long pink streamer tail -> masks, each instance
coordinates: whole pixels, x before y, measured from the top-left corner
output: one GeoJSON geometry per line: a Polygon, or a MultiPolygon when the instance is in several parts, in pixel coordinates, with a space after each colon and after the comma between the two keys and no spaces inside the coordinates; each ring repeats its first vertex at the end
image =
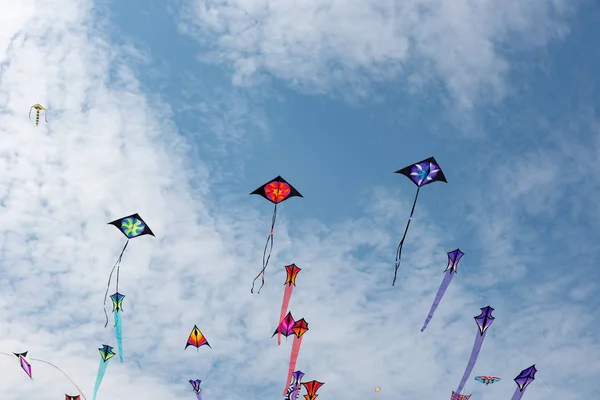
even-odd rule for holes
{"type": "MultiPolygon", "coordinates": [[[[280,316],[277,326],[279,326],[285,317],[287,311],[291,296],[293,288],[293,285],[288,285],[285,289],[284,294],[280,316]]],[[[281,345],[281,332],[278,330],[277,340],[278,346],[281,345]]]]}
{"type": "Polygon", "coordinates": [[[290,363],[285,387],[283,392],[283,396],[285,396],[288,388],[291,381],[292,376],[296,366],[296,362],[298,357],[303,336],[298,337],[295,337],[292,347],[290,358],[290,363]]]}

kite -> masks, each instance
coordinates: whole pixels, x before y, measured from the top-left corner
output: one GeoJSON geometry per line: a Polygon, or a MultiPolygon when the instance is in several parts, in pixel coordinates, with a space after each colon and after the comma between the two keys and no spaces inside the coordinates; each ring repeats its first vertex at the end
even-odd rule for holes
{"type": "MultiPolygon", "coordinates": [[[[13,355],[17,356],[19,358],[21,366],[28,376],[32,379],[31,366],[25,358],[28,353],[27,351],[23,353],[14,353],[10,354],[2,352],[0,354],[10,357],[13,355]]],[[[30,358],[30,360],[34,362],[38,362],[46,364],[52,367],[62,373],[73,385],[81,394],[84,400],[87,400],[80,388],[76,385],[74,381],[62,370],[54,364],[47,361],[35,358],[30,358]]],[[[75,400],[79,400],[79,396],[75,396],[75,400]]]]}
{"type": "Polygon", "coordinates": [[[122,304],[125,295],[124,295],[117,292],[110,296],[113,303],[113,310],[115,325],[116,336],[118,348],[120,362],[123,363],[122,338],[122,326],[120,314],[123,311],[122,304]]]}
{"type": "Polygon", "coordinates": [[[458,263],[464,254],[460,249],[456,249],[447,253],[448,259],[448,263],[447,267],[444,271],[445,275],[436,295],[427,317],[421,330],[423,333],[432,318],[443,296],[453,277],[457,272],[458,263]]]}
{"type": "Polygon", "coordinates": [[[19,360],[20,365],[23,370],[28,376],[31,380],[33,380],[32,373],[32,368],[30,364],[26,359],[28,351],[26,351],[22,353],[13,353],[19,360]]]}
{"type": "Polygon", "coordinates": [[[65,400],[80,400],[80,395],[71,395],[65,394],[65,400]]]}
{"type": "Polygon", "coordinates": [[[31,121],[31,112],[34,108],[36,111],[35,118],[35,122],[36,128],[39,124],[40,114],[40,111],[44,111],[44,118],[46,123],[48,123],[46,112],[46,109],[39,103],[32,106],[31,107],[29,113],[29,118],[31,121]]]}
{"type": "Polygon", "coordinates": [[[303,372],[298,370],[299,371],[295,371],[292,375],[292,380],[288,389],[285,396],[285,400],[297,400],[299,394],[301,382],[302,377],[305,375],[303,372]]]}
{"type": "Polygon", "coordinates": [[[263,254],[263,266],[261,271],[253,281],[251,291],[253,293],[255,281],[261,276],[261,285],[257,293],[260,293],[260,291],[264,285],[264,276],[271,254],[273,247],[273,238],[277,212],[277,205],[282,202],[292,197],[303,197],[297,190],[280,176],[277,176],[276,178],[258,188],[250,194],[258,194],[274,204],[274,208],[271,226],[269,234],[267,238],[263,254]],[[268,253],[267,255],[267,250],[269,247],[268,253]]]}
{"type": "MultiPolygon", "coordinates": [[[[147,224],[142,219],[136,212],[135,214],[124,217],[108,223],[109,225],[113,225],[119,229],[128,238],[119,256],[110,273],[104,299],[104,311],[106,319],[105,328],[108,324],[108,315],[106,311],[106,304],[111,281],[113,274],[116,268],[116,293],[112,296],[119,295],[119,286],[120,264],[124,253],[128,245],[130,239],[136,238],[145,235],[155,236],[147,224]]],[[[119,352],[121,354],[122,342],[122,337],[119,346],[119,352]]],[[[120,323],[118,327],[115,320],[115,329],[120,330],[120,323]]],[[[120,318],[115,311],[115,319],[120,318]]],[[[120,354],[120,361],[123,362],[122,355],[120,354]]],[[[120,334],[117,330],[117,338],[120,334]]]]}
{"type": "Polygon", "coordinates": [[[500,380],[501,379],[497,377],[487,376],[478,376],[474,378],[475,380],[485,384],[487,385],[492,384],[500,380]]]}
{"type": "Polygon", "coordinates": [[[307,400],[314,400],[318,397],[317,393],[316,393],[319,388],[325,384],[326,383],[315,381],[317,380],[315,380],[307,382],[303,382],[302,385],[306,388],[307,392],[307,394],[303,397],[307,400]]]}
{"type": "MultiPolygon", "coordinates": [[[[301,269],[294,264],[290,264],[292,265],[285,266],[286,274],[287,274],[285,284],[284,282],[285,287],[281,310],[279,320],[280,325],[284,319],[285,314],[288,308],[290,299],[297,275],[301,270],[301,269]]],[[[279,346],[281,343],[281,333],[278,329],[277,342],[279,346]]]]}
{"type": "Polygon", "coordinates": [[[101,358],[98,371],[93,393],[93,400],[96,400],[97,392],[105,374],[108,363],[109,360],[116,355],[113,351],[113,347],[109,346],[110,345],[103,344],[101,348],[98,349],[100,354],[101,358]]]}
{"type": "Polygon", "coordinates": [[[202,393],[201,395],[202,389],[200,388],[201,380],[197,379],[195,380],[189,380],[189,383],[192,385],[194,393],[196,394],[197,400],[202,400],[202,393]]]}
{"type": "Polygon", "coordinates": [[[206,344],[210,349],[211,347],[207,340],[200,330],[198,328],[195,324],[194,327],[191,332],[188,338],[186,345],[184,349],[187,349],[187,347],[192,346],[196,347],[199,352],[199,347],[200,347],[206,344]]]}
{"type": "Polygon", "coordinates": [[[290,361],[287,379],[286,380],[286,386],[283,392],[284,397],[288,389],[287,383],[291,381],[291,378],[296,365],[296,362],[299,354],[300,348],[302,341],[303,335],[309,330],[308,325],[304,318],[294,322],[292,329],[295,336],[292,346],[290,357],[290,361]]]}
{"type": "Polygon", "coordinates": [[[535,375],[537,371],[535,364],[521,371],[518,376],[514,378],[514,380],[518,386],[513,395],[512,400],[520,400],[522,397],[528,385],[535,380],[535,375]]]}
{"type": "Polygon", "coordinates": [[[381,391],[381,387],[376,387],[375,390],[375,392],[380,392],[381,391]]]}
{"type": "Polygon", "coordinates": [[[445,176],[434,157],[429,158],[421,161],[394,172],[402,174],[409,178],[417,187],[416,193],[409,218],[402,238],[397,249],[394,279],[392,285],[393,287],[396,281],[398,269],[400,265],[403,245],[410,225],[420,190],[421,187],[431,183],[439,181],[447,183],[445,176]]]}
{"type": "Polygon", "coordinates": [[[272,336],[273,337],[277,334],[279,334],[285,336],[286,338],[294,334],[294,333],[293,329],[296,322],[293,317],[290,311],[288,313],[281,321],[278,327],[275,331],[272,336]]]}
{"type": "Polygon", "coordinates": [[[464,387],[468,378],[470,375],[475,365],[478,355],[480,351],[488,329],[492,324],[495,318],[492,315],[493,307],[488,306],[480,308],[481,314],[474,317],[478,327],[475,341],[467,366],[457,389],[453,394],[459,395],[464,387]]]}

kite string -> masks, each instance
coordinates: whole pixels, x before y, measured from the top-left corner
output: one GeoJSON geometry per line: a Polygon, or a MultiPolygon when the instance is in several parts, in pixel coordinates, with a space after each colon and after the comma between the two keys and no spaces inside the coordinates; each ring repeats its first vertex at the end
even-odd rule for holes
{"type": "Polygon", "coordinates": [[[86,396],[84,395],[82,391],[77,385],[65,372],[55,365],[47,361],[46,361],[39,359],[34,358],[30,358],[30,360],[35,361],[41,362],[49,365],[53,367],[64,375],[73,385],[79,392],[84,399],[85,400],[87,400],[86,396]]]}
{"type": "Polygon", "coordinates": [[[397,272],[399,268],[401,259],[403,244],[406,238],[407,234],[413,215],[417,201],[420,189],[420,186],[418,186],[414,200],[412,206],[410,215],[402,238],[398,246],[397,250],[395,268],[394,277],[393,281],[392,286],[394,286],[397,278],[397,272]]]}
{"type": "Polygon", "coordinates": [[[106,311],[106,303],[110,286],[111,281],[114,270],[117,269],[117,293],[118,291],[118,281],[120,265],[123,255],[128,245],[129,241],[129,239],[128,239],[125,244],[119,256],[110,273],[104,298],[104,311],[106,320],[105,324],[105,328],[108,324],[108,315],[106,311]]]}
{"type": "Polygon", "coordinates": [[[263,255],[263,267],[261,271],[254,279],[252,284],[251,293],[253,293],[255,282],[261,276],[261,285],[257,293],[258,295],[264,284],[264,280],[265,282],[264,276],[266,268],[270,259],[271,253],[273,248],[274,240],[274,228],[276,219],[277,211],[277,204],[275,204],[273,213],[272,217],[272,221],[270,231],[264,248],[263,255]],[[270,245],[269,251],[267,256],[267,249],[270,245]]]}
{"type": "MultiPolygon", "coordinates": [[[[519,357],[525,365],[525,361],[521,353],[511,341],[506,340],[506,341],[519,357]]],[[[467,267],[466,269],[464,260],[461,265],[464,277],[465,276],[472,284],[474,279],[471,279],[471,274],[467,272],[467,267]]],[[[549,388],[541,378],[535,377],[550,395],[554,391],[549,388]]],[[[446,226],[448,226],[448,223],[445,212],[442,212],[442,217],[446,226]]],[[[438,193],[436,191],[436,196],[438,200],[439,205],[441,206],[441,199],[438,193]]],[[[464,219],[459,227],[465,224],[464,219]]]]}

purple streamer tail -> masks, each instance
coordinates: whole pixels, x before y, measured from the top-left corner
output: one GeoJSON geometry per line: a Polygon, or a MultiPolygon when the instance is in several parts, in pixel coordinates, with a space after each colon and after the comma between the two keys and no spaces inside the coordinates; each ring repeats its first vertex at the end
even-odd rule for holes
{"type": "Polygon", "coordinates": [[[487,331],[482,335],[477,330],[476,338],[469,360],[463,376],[457,389],[455,392],[460,395],[467,381],[471,374],[474,367],[486,335],[487,331]]]}
{"type": "Polygon", "coordinates": [[[433,316],[441,300],[453,277],[454,273],[449,269],[445,274],[445,275],[441,284],[431,307],[428,315],[421,330],[422,333],[425,330],[433,316]]]}
{"type": "Polygon", "coordinates": [[[202,395],[201,393],[196,393],[197,399],[198,400],[203,400],[202,395]]]}
{"type": "Polygon", "coordinates": [[[517,387],[511,399],[512,400],[521,400],[522,397],[525,391],[525,390],[522,391],[517,387]]]}

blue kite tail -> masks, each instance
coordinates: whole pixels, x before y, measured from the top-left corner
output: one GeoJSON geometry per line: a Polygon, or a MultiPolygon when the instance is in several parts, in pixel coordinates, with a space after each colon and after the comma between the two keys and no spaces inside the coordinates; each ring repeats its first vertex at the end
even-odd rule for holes
{"type": "Polygon", "coordinates": [[[94,388],[93,395],[93,400],[97,399],[96,398],[97,392],[105,374],[108,363],[101,359],[94,388]]]}
{"type": "Polygon", "coordinates": [[[117,344],[120,362],[123,363],[123,359],[122,332],[122,325],[119,311],[115,311],[114,314],[115,325],[117,344]]]}

